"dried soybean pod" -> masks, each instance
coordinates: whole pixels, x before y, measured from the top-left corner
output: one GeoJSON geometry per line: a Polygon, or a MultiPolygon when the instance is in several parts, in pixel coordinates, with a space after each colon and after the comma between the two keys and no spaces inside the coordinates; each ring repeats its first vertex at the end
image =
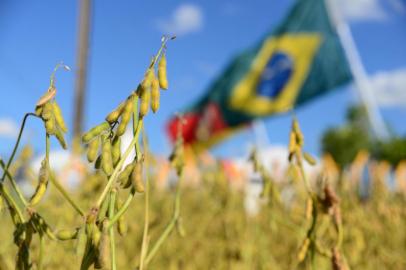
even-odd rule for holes
{"type": "Polygon", "coordinates": [[[121,137],[115,136],[112,143],[112,157],[114,166],[116,166],[118,163],[120,159],[121,155],[121,137]]]}
{"type": "Polygon", "coordinates": [[[141,92],[140,101],[139,112],[139,116],[140,118],[144,117],[148,113],[150,105],[151,93],[149,89],[147,89],[143,88],[141,92]]]}
{"type": "Polygon", "coordinates": [[[55,97],[56,93],[56,88],[52,86],[48,88],[47,92],[40,98],[36,104],[36,106],[41,106],[48,102],[49,101],[53,98],[55,97]]]}
{"type": "Polygon", "coordinates": [[[4,201],[3,202],[3,198],[0,194],[0,213],[3,207],[4,201]]]}
{"type": "Polygon", "coordinates": [[[116,132],[116,136],[122,136],[125,132],[128,124],[131,118],[133,110],[133,97],[131,96],[126,100],[121,117],[121,120],[116,132]]]}
{"type": "Polygon", "coordinates": [[[120,173],[117,180],[123,188],[127,188],[131,186],[131,178],[130,176],[132,172],[134,169],[135,163],[133,163],[126,165],[126,166],[120,173]]]}
{"type": "Polygon", "coordinates": [[[141,193],[144,192],[144,187],[142,179],[142,162],[140,161],[136,161],[134,168],[131,175],[131,180],[132,184],[136,191],[137,192],[141,193]]]}
{"type": "Polygon", "coordinates": [[[100,139],[101,138],[97,137],[90,141],[90,142],[88,146],[87,154],[87,158],[90,163],[94,162],[96,160],[98,152],[100,145],[100,139]]]}
{"type": "Polygon", "coordinates": [[[51,103],[49,102],[45,103],[42,107],[43,108],[41,114],[42,119],[46,120],[50,120],[53,116],[54,112],[53,111],[53,107],[51,103]]]}
{"type": "Polygon", "coordinates": [[[87,132],[82,136],[82,142],[87,144],[88,143],[94,138],[99,135],[103,132],[109,130],[110,128],[110,127],[109,123],[105,122],[102,123],[94,127],[87,132]]]}
{"type": "Polygon", "coordinates": [[[67,145],[62,132],[59,128],[55,128],[55,136],[59,142],[62,147],[62,148],[66,150],[67,149],[67,145]]]}
{"type": "Polygon", "coordinates": [[[56,234],[56,238],[61,241],[74,239],[78,236],[78,230],[76,229],[72,230],[62,229],[63,230],[59,230],[56,234]]]}
{"type": "Polygon", "coordinates": [[[309,154],[310,153],[305,152],[303,156],[306,161],[311,165],[313,166],[316,165],[316,161],[314,157],[309,154]]]}
{"type": "Polygon", "coordinates": [[[114,169],[113,164],[111,148],[111,143],[108,135],[103,134],[105,135],[102,135],[102,146],[101,161],[101,165],[104,172],[109,176],[111,175],[114,169]]]}
{"type": "Polygon", "coordinates": [[[158,76],[160,88],[165,90],[168,89],[167,70],[166,66],[167,66],[166,56],[165,53],[161,56],[159,63],[158,64],[158,76]]]}
{"type": "Polygon", "coordinates": [[[122,102],[112,111],[106,116],[105,120],[111,124],[117,121],[120,116],[121,116],[125,103],[126,102],[122,102]]]}
{"type": "Polygon", "coordinates": [[[151,87],[151,108],[154,113],[155,113],[158,111],[160,104],[160,96],[159,83],[157,78],[155,77],[154,76],[151,87]]]}
{"type": "Polygon", "coordinates": [[[68,131],[65,121],[64,121],[61,109],[57,103],[56,101],[55,101],[51,103],[52,105],[54,115],[55,119],[56,122],[60,129],[65,133],[68,131]]]}

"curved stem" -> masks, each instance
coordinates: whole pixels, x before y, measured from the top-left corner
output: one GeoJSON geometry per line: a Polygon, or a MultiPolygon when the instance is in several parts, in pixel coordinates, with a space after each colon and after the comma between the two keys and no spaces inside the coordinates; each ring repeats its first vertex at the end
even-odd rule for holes
{"type": "Polygon", "coordinates": [[[86,215],[85,214],[84,212],[80,207],[80,206],[76,204],[69,194],[54,176],[51,172],[50,177],[50,179],[52,183],[56,188],[69,203],[82,217],[86,215]]]}
{"type": "MultiPolygon", "coordinates": [[[[27,120],[29,116],[33,116],[38,117],[35,113],[26,113],[24,116],[19,132],[16,142],[11,155],[8,161],[6,166],[6,170],[8,170],[14,158],[20,142],[25,125],[27,120]]],[[[6,176],[6,172],[4,172],[2,178],[1,177],[1,182],[3,182],[4,181],[6,176]]]]}
{"type": "Polygon", "coordinates": [[[151,249],[151,250],[147,255],[145,261],[145,265],[149,265],[148,264],[156,254],[160,247],[164,242],[172,231],[173,230],[180,215],[180,189],[182,177],[183,174],[181,174],[178,181],[175,195],[174,208],[174,212],[172,218],[157,241],[151,249]]]}
{"type": "Polygon", "coordinates": [[[110,229],[121,217],[127,210],[130,204],[136,193],[134,188],[131,188],[130,194],[120,209],[114,215],[114,216],[109,218],[109,222],[107,228],[110,229]]]}
{"type": "Polygon", "coordinates": [[[24,223],[25,221],[24,215],[23,215],[21,210],[20,209],[17,204],[12,197],[4,187],[3,183],[0,182],[0,193],[3,197],[7,203],[11,208],[15,210],[21,221],[22,222],[24,223]]]}
{"type": "Polygon", "coordinates": [[[9,179],[12,186],[25,207],[29,204],[28,203],[25,198],[18,186],[12,175],[10,173],[6,167],[3,161],[3,160],[0,159],[0,165],[6,174],[6,175],[9,179]]]}

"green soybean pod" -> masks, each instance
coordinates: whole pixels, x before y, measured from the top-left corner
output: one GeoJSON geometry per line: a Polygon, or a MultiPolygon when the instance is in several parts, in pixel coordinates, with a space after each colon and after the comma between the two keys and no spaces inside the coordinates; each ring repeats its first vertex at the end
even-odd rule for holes
{"type": "Polygon", "coordinates": [[[103,226],[102,231],[97,249],[97,255],[95,263],[95,268],[101,269],[105,269],[109,264],[110,251],[109,244],[110,244],[108,231],[107,226],[108,221],[106,219],[103,223],[103,226]]]}
{"type": "Polygon", "coordinates": [[[55,120],[57,124],[64,133],[66,133],[68,130],[65,122],[63,118],[62,112],[60,107],[57,103],[56,101],[55,101],[51,103],[52,105],[54,115],[55,119],[55,120]]]}
{"type": "MultiPolygon", "coordinates": [[[[120,235],[123,236],[126,234],[128,227],[126,222],[124,218],[124,215],[121,215],[117,222],[117,230],[120,235]]],[[[117,212],[120,210],[123,204],[120,198],[117,195],[116,203],[115,207],[117,212]]]]}
{"type": "Polygon", "coordinates": [[[303,155],[304,159],[311,165],[313,166],[316,165],[316,161],[314,157],[310,154],[306,152],[303,155]]]}
{"type": "Polygon", "coordinates": [[[55,127],[55,136],[59,142],[62,148],[66,150],[67,148],[67,144],[65,140],[62,132],[59,128],[55,127]]]}
{"type": "Polygon", "coordinates": [[[109,123],[105,122],[102,123],[94,127],[87,132],[82,136],[82,139],[83,143],[89,143],[92,139],[101,134],[101,133],[110,129],[110,127],[109,123]]]}
{"type": "Polygon", "coordinates": [[[101,164],[102,168],[105,173],[109,176],[111,175],[114,169],[113,164],[112,155],[112,151],[111,142],[108,136],[106,135],[102,135],[102,145],[101,164]]]}
{"type": "Polygon", "coordinates": [[[155,76],[151,87],[151,108],[154,113],[155,113],[158,111],[160,104],[160,92],[158,79],[155,76]]]}
{"type": "Polygon", "coordinates": [[[160,88],[165,90],[168,89],[167,70],[166,66],[167,66],[166,56],[167,55],[163,54],[158,64],[158,76],[160,88]]]}
{"type": "Polygon", "coordinates": [[[79,258],[83,256],[85,249],[86,245],[87,237],[85,229],[85,226],[83,226],[78,230],[77,239],[76,248],[75,252],[77,257],[79,258]]]}
{"type": "Polygon", "coordinates": [[[55,133],[56,126],[55,125],[55,121],[53,117],[49,118],[51,119],[45,120],[45,125],[46,133],[49,135],[54,135],[55,133]]]}
{"type": "Polygon", "coordinates": [[[101,153],[97,158],[95,162],[94,167],[96,169],[100,169],[101,167],[102,162],[102,158],[101,153]]]}
{"type": "Polygon", "coordinates": [[[78,235],[78,230],[76,229],[72,230],[62,229],[63,230],[59,230],[56,234],[56,238],[59,240],[63,240],[61,241],[75,239],[78,235]]]}
{"type": "Polygon", "coordinates": [[[105,120],[111,124],[117,121],[120,116],[121,116],[123,109],[125,105],[125,102],[122,102],[112,111],[106,116],[105,120]]]}
{"type": "Polygon", "coordinates": [[[133,110],[133,98],[132,96],[127,99],[121,116],[121,120],[116,132],[116,136],[122,136],[125,132],[128,124],[131,118],[133,110]]]}
{"type": "Polygon", "coordinates": [[[94,162],[96,160],[98,152],[100,145],[100,139],[101,138],[97,137],[90,141],[90,142],[88,146],[87,154],[87,158],[90,163],[94,162]]]}
{"type": "Polygon", "coordinates": [[[136,163],[132,163],[127,165],[126,166],[120,173],[117,180],[120,184],[122,188],[127,188],[131,186],[131,180],[130,176],[134,168],[135,164],[136,163]]]}
{"type": "Polygon", "coordinates": [[[120,159],[121,155],[121,137],[115,136],[112,143],[112,157],[114,166],[116,166],[118,163],[120,159]]]}
{"type": "Polygon", "coordinates": [[[131,180],[132,184],[136,191],[136,192],[143,193],[144,191],[144,185],[142,179],[142,162],[138,161],[136,161],[134,168],[131,175],[131,180]]]}
{"type": "Polygon", "coordinates": [[[43,109],[42,110],[41,115],[42,119],[46,120],[50,120],[52,117],[54,113],[53,111],[53,107],[51,103],[49,102],[48,102],[43,105],[42,106],[43,109]]]}

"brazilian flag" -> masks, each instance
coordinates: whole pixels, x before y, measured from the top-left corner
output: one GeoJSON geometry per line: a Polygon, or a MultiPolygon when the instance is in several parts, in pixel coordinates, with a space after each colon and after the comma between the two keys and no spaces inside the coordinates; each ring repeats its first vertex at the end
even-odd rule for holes
{"type": "Polygon", "coordinates": [[[266,35],[259,43],[236,56],[217,79],[212,84],[206,94],[192,106],[184,111],[185,123],[181,126],[178,118],[174,118],[169,121],[167,128],[169,136],[173,142],[178,134],[181,134],[186,144],[206,148],[211,146],[250,124],[254,119],[288,111],[318,96],[328,93],[338,86],[350,81],[352,76],[337,34],[331,23],[323,0],[297,0],[285,19],[278,27],[266,35]]]}

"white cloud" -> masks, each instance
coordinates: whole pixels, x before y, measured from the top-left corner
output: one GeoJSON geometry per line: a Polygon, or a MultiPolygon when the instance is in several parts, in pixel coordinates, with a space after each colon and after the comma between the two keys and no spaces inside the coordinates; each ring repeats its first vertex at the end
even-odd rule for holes
{"type": "Polygon", "coordinates": [[[395,106],[406,106],[406,68],[392,71],[379,72],[372,76],[371,75],[370,81],[373,88],[374,94],[379,105],[384,107],[395,106]]]}
{"type": "Polygon", "coordinates": [[[18,128],[17,124],[12,120],[8,118],[1,118],[0,121],[0,137],[15,138],[18,134],[19,129],[18,128]]]}
{"type": "Polygon", "coordinates": [[[332,0],[339,8],[342,13],[346,19],[355,21],[368,20],[381,20],[386,18],[386,14],[379,1],[380,0],[332,0]]]}
{"type": "Polygon", "coordinates": [[[204,20],[202,11],[199,6],[192,4],[182,4],[175,9],[170,18],[166,20],[162,20],[158,22],[158,27],[164,34],[175,35],[179,36],[187,34],[198,31],[203,28],[204,20]]]}

